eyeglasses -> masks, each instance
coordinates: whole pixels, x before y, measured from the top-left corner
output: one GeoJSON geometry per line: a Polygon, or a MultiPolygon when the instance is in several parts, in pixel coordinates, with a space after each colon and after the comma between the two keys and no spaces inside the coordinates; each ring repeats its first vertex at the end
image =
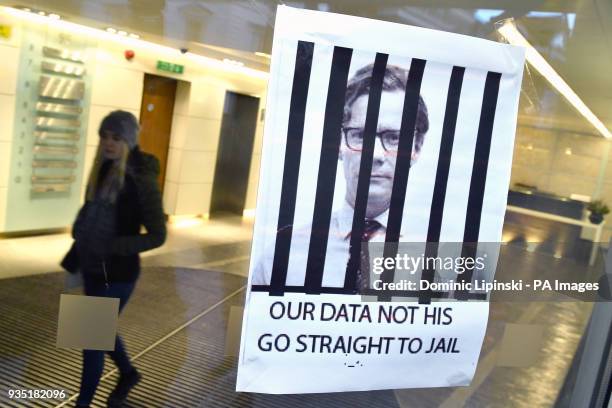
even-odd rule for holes
{"type": "MultiPolygon", "coordinates": [[[[354,151],[361,151],[363,147],[364,133],[364,128],[342,128],[345,138],[345,142],[348,148],[354,151]]],[[[397,153],[400,139],[400,130],[386,130],[381,132],[376,133],[376,137],[380,138],[384,150],[390,153],[397,153]]]]}

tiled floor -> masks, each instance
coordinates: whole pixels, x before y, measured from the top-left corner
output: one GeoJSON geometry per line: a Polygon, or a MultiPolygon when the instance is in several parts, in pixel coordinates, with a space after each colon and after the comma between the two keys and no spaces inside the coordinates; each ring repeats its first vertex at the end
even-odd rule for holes
{"type": "MultiPolygon", "coordinates": [[[[143,275],[137,291],[121,319],[121,328],[130,352],[145,374],[146,379],[129,402],[131,407],[184,406],[223,407],[357,407],[548,407],[553,406],[589,316],[591,304],[578,302],[492,303],[488,327],[475,378],[470,387],[300,396],[268,396],[233,393],[236,371],[235,359],[222,357],[229,306],[242,306],[252,227],[251,223],[238,218],[171,226],[166,246],[147,254],[143,261],[143,275]],[[500,367],[497,362],[506,323],[532,324],[542,328],[544,334],[538,358],[531,366],[523,368],[500,367]],[[182,392],[185,398],[176,398],[182,392]]],[[[0,307],[0,373],[0,406],[12,406],[4,398],[7,387],[22,386],[33,387],[64,386],[72,396],[78,387],[79,352],[55,349],[54,338],[57,298],[62,289],[62,276],[57,263],[71,242],[67,234],[40,237],[0,240],[0,296],[2,300],[0,307]]],[[[575,272],[576,265],[547,255],[511,251],[500,259],[500,267],[524,271],[534,265],[546,269],[554,268],[560,274],[575,272]]],[[[108,369],[100,387],[96,406],[101,406],[115,379],[108,369]]],[[[56,406],[51,402],[37,406],[56,406]]]]}
{"type": "MultiPolygon", "coordinates": [[[[40,236],[0,239],[0,279],[60,271],[59,263],[70,247],[72,239],[68,233],[60,233],[40,236]]],[[[161,247],[145,253],[144,258],[167,254],[175,254],[185,250],[226,243],[250,241],[252,234],[252,222],[247,219],[236,218],[225,218],[220,221],[216,220],[190,219],[178,221],[169,225],[167,242],[161,247]]],[[[172,258],[179,266],[181,262],[180,256],[172,258]]]]}

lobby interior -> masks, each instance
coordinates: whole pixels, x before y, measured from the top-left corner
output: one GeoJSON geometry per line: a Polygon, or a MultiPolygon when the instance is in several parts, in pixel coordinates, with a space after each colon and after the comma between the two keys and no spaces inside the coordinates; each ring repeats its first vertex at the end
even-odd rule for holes
{"type": "MultiPolygon", "coordinates": [[[[491,302],[488,326],[474,379],[469,387],[393,390],[326,394],[270,395],[235,392],[237,357],[232,347],[238,322],[229,318],[244,305],[264,136],[266,93],[276,6],[281,2],[271,0],[235,1],[112,1],[60,0],[52,2],[22,1],[19,6],[0,0],[0,28],[11,27],[0,38],[0,235],[0,406],[21,407],[24,403],[7,398],[7,388],[66,389],[68,400],[29,400],[27,406],[54,407],[73,406],[79,387],[81,352],[55,347],[59,296],[63,293],[79,293],[78,289],[65,289],[65,275],[58,264],[72,243],[69,229],[80,205],[97,146],[97,124],[112,109],[126,109],[144,121],[157,102],[148,99],[169,82],[172,90],[165,124],[156,117],[150,126],[170,129],[161,144],[151,135],[143,135],[143,143],[162,158],[164,173],[160,179],[169,235],[164,246],[143,254],[141,280],[118,325],[127,348],[144,379],[129,396],[128,407],[563,407],[572,405],[593,309],[600,304],[568,298],[528,302],[507,300],[491,302]],[[29,163],[22,167],[22,124],[32,120],[25,114],[23,87],[37,75],[24,69],[29,44],[42,38],[48,47],[80,49],[84,57],[84,103],[77,130],[81,133],[69,179],[47,195],[65,200],[29,200],[36,186],[29,163]],[[499,364],[508,324],[529,325],[541,333],[532,362],[521,367],[499,364]],[[233,157],[220,141],[232,135],[225,122],[247,117],[251,123],[237,133],[252,147],[233,157]],[[220,170],[223,162],[242,164],[231,184],[220,170]],[[228,100],[245,100],[244,110],[227,113],[228,100]]],[[[509,192],[498,269],[525,279],[554,273],[560,277],[594,276],[605,270],[612,225],[606,217],[600,225],[589,221],[588,205],[597,199],[612,204],[611,128],[612,77],[607,73],[612,59],[612,5],[603,0],[573,1],[446,1],[328,1],[282,2],[289,6],[361,16],[502,41],[497,22],[511,18],[527,39],[572,89],[595,119],[586,114],[534,65],[525,65],[509,192]]],[[[108,360],[93,406],[103,406],[119,375],[108,360]]]]}

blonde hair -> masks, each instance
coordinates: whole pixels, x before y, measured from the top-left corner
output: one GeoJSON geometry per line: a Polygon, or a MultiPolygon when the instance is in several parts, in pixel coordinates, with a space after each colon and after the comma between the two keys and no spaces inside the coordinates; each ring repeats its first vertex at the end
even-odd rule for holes
{"type": "MultiPolygon", "coordinates": [[[[105,161],[103,153],[103,149],[100,143],[97,148],[96,155],[89,176],[86,191],[86,201],[94,201],[99,186],[100,178],[100,172],[102,165],[105,161]]],[[[111,202],[115,203],[119,190],[123,187],[128,158],[130,150],[127,143],[123,139],[121,144],[122,148],[121,155],[117,163],[117,171],[116,175],[117,179],[117,190],[111,196],[111,202]]]]}

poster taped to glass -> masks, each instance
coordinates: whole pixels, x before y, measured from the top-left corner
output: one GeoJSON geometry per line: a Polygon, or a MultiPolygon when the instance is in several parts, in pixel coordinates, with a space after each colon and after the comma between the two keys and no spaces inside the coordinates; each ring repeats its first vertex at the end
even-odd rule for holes
{"type": "Polygon", "coordinates": [[[472,281],[492,279],[498,253],[484,244],[499,242],[505,214],[525,50],[514,46],[471,37],[362,18],[280,6],[276,18],[255,225],[238,366],[237,391],[284,394],[470,385],[477,364],[488,319],[487,295],[467,288],[472,281]],[[450,291],[436,289],[447,280],[463,284],[450,291]]]}

